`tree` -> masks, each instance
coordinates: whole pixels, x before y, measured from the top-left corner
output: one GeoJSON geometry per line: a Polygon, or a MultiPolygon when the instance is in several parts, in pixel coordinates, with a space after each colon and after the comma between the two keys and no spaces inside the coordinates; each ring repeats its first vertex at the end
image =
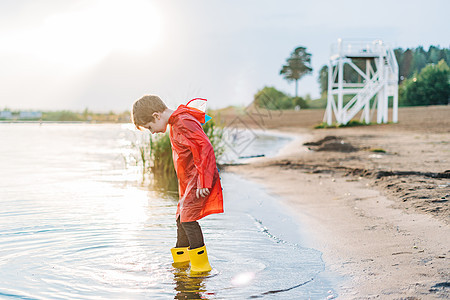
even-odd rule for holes
{"type": "Polygon", "coordinates": [[[431,45],[429,48],[427,55],[427,62],[430,63],[437,64],[440,60],[444,58],[445,57],[441,56],[441,52],[439,48],[440,47],[438,47],[431,45]]]}
{"type": "Polygon", "coordinates": [[[413,53],[410,49],[407,49],[403,54],[403,58],[399,67],[400,79],[403,80],[404,80],[411,77],[410,76],[414,73],[412,69],[413,53]]]}
{"type": "Polygon", "coordinates": [[[406,79],[402,73],[404,71],[403,69],[404,51],[402,48],[397,48],[395,49],[394,50],[394,54],[396,58],[399,68],[398,81],[400,82],[406,79]]]}
{"type": "Polygon", "coordinates": [[[442,60],[436,65],[430,64],[423,68],[419,74],[417,73],[410,79],[405,80],[399,91],[400,101],[400,105],[409,105],[413,106],[424,105],[431,105],[448,104],[450,96],[450,85],[449,83],[450,69],[444,60],[442,60]]]}
{"type": "Polygon", "coordinates": [[[311,60],[311,54],[306,52],[306,47],[297,47],[291,54],[291,55],[286,61],[286,65],[283,65],[279,75],[283,75],[287,81],[295,81],[295,97],[299,96],[298,95],[298,80],[302,78],[303,76],[312,73],[311,60]]]}
{"type": "Polygon", "coordinates": [[[425,51],[422,46],[420,46],[416,48],[413,55],[412,66],[413,70],[419,72],[427,65],[427,56],[425,51]]]}
{"type": "Polygon", "coordinates": [[[328,90],[328,67],[329,66],[325,65],[320,69],[319,74],[318,81],[320,88],[321,95],[324,95],[328,90]]]}

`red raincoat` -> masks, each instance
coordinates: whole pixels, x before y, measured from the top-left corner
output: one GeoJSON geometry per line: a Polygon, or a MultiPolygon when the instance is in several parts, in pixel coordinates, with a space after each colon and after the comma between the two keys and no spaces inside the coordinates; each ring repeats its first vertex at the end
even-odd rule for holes
{"type": "Polygon", "coordinates": [[[179,200],[177,208],[176,218],[180,217],[180,222],[189,222],[198,220],[210,214],[219,213],[223,213],[223,200],[222,189],[213,148],[200,123],[205,123],[205,113],[197,109],[181,105],[177,109],[170,117],[168,122],[170,126],[170,139],[172,147],[174,166],[177,173],[179,188],[179,200]],[[210,188],[210,194],[205,197],[196,197],[196,188],[210,188]]]}

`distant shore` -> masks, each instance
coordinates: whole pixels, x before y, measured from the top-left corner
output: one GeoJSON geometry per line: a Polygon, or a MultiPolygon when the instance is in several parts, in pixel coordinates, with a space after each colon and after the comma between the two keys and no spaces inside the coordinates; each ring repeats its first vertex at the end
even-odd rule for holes
{"type": "MultiPolygon", "coordinates": [[[[450,297],[450,265],[450,169],[450,106],[399,108],[399,123],[338,129],[311,129],[314,125],[320,123],[323,111],[309,110],[281,113],[278,117],[274,114],[264,124],[267,129],[275,129],[292,135],[297,138],[275,158],[258,158],[248,165],[226,167],[227,171],[236,172],[256,181],[265,184],[270,191],[280,196],[280,201],[296,213],[305,236],[309,237],[307,244],[323,252],[323,257],[329,271],[348,278],[346,282],[337,289],[342,299],[396,299],[408,297],[412,299],[450,297]]],[[[238,119],[250,122],[256,119],[242,114],[238,119]]],[[[233,120],[231,113],[224,120],[233,120]]]]}
{"type": "Polygon", "coordinates": [[[29,120],[0,120],[0,124],[18,124],[22,123],[29,124],[125,124],[130,122],[124,122],[104,121],[49,121],[29,120]]]}

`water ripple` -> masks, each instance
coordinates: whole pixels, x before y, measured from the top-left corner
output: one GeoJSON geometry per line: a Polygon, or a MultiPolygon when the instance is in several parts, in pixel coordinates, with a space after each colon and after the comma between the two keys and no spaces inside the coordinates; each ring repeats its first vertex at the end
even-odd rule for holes
{"type": "Polygon", "coordinates": [[[273,222],[264,218],[264,214],[275,213],[275,209],[260,206],[271,201],[260,187],[228,174],[222,174],[226,203],[226,214],[209,216],[201,221],[211,263],[219,275],[204,279],[191,279],[171,267],[170,248],[174,246],[176,235],[175,213],[177,204],[172,195],[166,195],[141,188],[138,184],[141,175],[125,168],[121,155],[130,155],[129,141],[137,136],[127,128],[116,125],[38,126],[20,125],[0,128],[5,143],[1,146],[0,165],[7,171],[0,174],[2,194],[0,200],[0,298],[25,299],[165,299],[176,298],[240,299],[280,290],[276,297],[295,298],[325,298],[330,287],[316,275],[324,268],[320,253],[312,249],[304,248],[273,231],[273,222]],[[315,278],[313,282],[299,286],[311,278],[315,278]]]}

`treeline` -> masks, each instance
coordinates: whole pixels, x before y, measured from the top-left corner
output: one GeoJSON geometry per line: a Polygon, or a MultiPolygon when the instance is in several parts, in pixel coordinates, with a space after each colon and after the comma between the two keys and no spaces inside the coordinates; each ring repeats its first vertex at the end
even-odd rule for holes
{"type": "Polygon", "coordinates": [[[440,47],[430,46],[427,52],[423,47],[418,47],[414,49],[408,49],[404,50],[400,48],[394,50],[395,55],[399,66],[399,105],[404,106],[439,105],[448,105],[450,101],[450,71],[449,67],[450,63],[450,49],[446,48],[442,49],[440,47]]]}
{"type": "Polygon", "coordinates": [[[404,106],[442,105],[448,105],[450,102],[450,82],[449,84],[450,69],[445,61],[441,60],[438,64],[430,64],[423,68],[419,73],[415,72],[410,78],[403,80],[399,87],[399,105],[404,106]]]}
{"type": "Polygon", "coordinates": [[[98,122],[119,123],[123,123],[130,122],[130,112],[116,113],[112,111],[108,113],[97,113],[90,111],[86,109],[82,112],[78,112],[66,110],[56,111],[46,111],[38,112],[38,118],[32,115],[25,117],[21,117],[21,111],[13,111],[7,108],[2,111],[4,112],[8,111],[12,113],[7,116],[3,118],[0,115],[0,120],[13,121],[42,121],[65,122],[98,122]]]}
{"type": "Polygon", "coordinates": [[[52,111],[42,112],[42,121],[69,121],[92,122],[122,123],[130,122],[130,112],[114,113],[116,112],[111,111],[108,113],[96,113],[86,109],[82,112],[76,112],[67,110],[57,111],[52,111]]]}
{"type": "MultiPolygon", "coordinates": [[[[399,68],[399,105],[406,106],[448,104],[450,95],[450,88],[449,79],[450,73],[449,69],[450,61],[450,49],[437,46],[430,46],[427,52],[422,46],[415,48],[409,48],[405,50],[401,48],[394,49],[395,54],[399,68]]],[[[318,81],[320,88],[322,98],[326,98],[328,83],[328,68],[325,64],[319,71],[318,81]]],[[[344,67],[344,80],[348,82],[362,82],[362,77],[347,64],[344,67]]],[[[364,70],[365,59],[355,59],[353,62],[359,67],[364,70]]]]}
{"type": "Polygon", "coordinates": [[[441,49],[439,46],[430,46],[427,52],[422,48],[424,47],[420,46],[414,49],[409,49],[404,50],[401,48],[393,49],[399,66],[399,81],[400,83],[407,79],[411,78],[417,73],[418,73],[429,64],[437,65],[442,60],[448,65],[450,65],[450,49],[446,48],[441,49]]]}

